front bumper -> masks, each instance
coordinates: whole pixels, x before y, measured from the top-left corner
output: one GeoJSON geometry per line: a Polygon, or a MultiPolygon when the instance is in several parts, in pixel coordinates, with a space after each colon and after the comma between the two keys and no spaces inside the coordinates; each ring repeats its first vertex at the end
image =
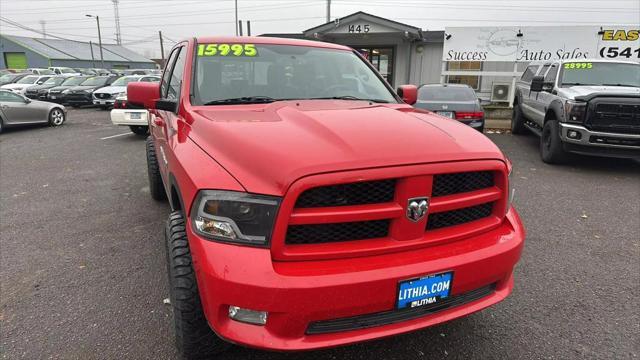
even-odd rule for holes
{"type": "Polygon", "coordinates": [[[509,295],[513,286],[513,269],[519,258],[523,247],[525,234],[516,210],[511,209],[500,227],[466,239],[416,250],[356,258],[312,261],[273,261],[269,249],[244,247],[214,242],[200,238],[187,226],[202,304],[210,326],[221,337],[231,342],[258,348],[276,350],[307,350],[337,346],[404,333],[444,322],[476,312],[501,301],[509,295]],[[398,282],[404,280],[445,271],[454,271],[451,296],[467,294],[478,289],[492,286],[492,291],[481,298],[408,320],[360,329],[311,335],[308,326],[317,322],[387,312],[395,308],[398,282]],[[269,312],[266,326],[257,326],[234,321],[228,318],[229,305],[269,312]]]}
{"type": "Polygon", "coordinates": [[[113,106],[113,105],[115,101],[114,99],[99,99],[93,98],[93,103],[94,105],[109,106],[113,106]]]}
{"type": "Polygon", "coordinates": [[[583,126],[565,123],[560,123],[560,133],[561,139],[565,144],[565,149],[572,152],[589,155],[619,157],[640,158],[640,134],[633,134],[615,133],[592,131],[583,126]]]}
{"type": "Polygon", "coordinates": [[[90,105],[93,103],[92,100],[92,95],[90,94],[79,94],[75,93],[73,94],[66,94],[64,101],[69,104],[76,105],[90,105]]]}
{"type": "Polygon", "coordinates": [[[111,120],[114,125],[133,126],[148,126],[148,111],[143,109],[113,109],[110,113],[111,120]],[[135,115],[133,114],[139,114],[140,119],[134,119],[135,115]]]}

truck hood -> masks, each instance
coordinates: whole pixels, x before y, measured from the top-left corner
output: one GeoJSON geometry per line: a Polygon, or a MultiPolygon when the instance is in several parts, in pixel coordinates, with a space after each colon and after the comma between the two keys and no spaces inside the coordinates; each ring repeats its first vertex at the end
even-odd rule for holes
{"type": "Polygon", "coordinates": [[[347,170],[449,161],[492,159],[504,160],[504,156],[493,142],[475,130],[454,120],[446,119],[406,105],[393,104],[372,104],[362,101],[284,101],[265,105],[213,106],[193,108],[193,119],[187,120],[196,131],[189,132],[189,137],[239,181],[248,192],[282,195],[295,180],[308,175],[347,170]]]}
{"type": "Polygon", "coordinates": [[[640,95],[640,88],[633,87],[615,86],[574,86],[566,88],[558,88],[558,95],[570,99],[574,99],[579,96],[584,96],[596,93],[619,94],[621,95],[626,94],[640,95]]]}
{"type": "Polygon", "coordinates": [[[108,86],[106,87],[101,88],[95,92],[98,93],[104,93],[113,94],[122,93],[127,91],[127,87],[125,86],[108,86]]]}

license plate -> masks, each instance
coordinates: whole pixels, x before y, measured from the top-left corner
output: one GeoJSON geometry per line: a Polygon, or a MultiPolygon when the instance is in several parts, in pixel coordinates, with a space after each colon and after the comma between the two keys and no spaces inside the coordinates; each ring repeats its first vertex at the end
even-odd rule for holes
{"type": "Polygon", "coordinates": [[[436,113],[439,115],[450,118],[454,118],[454,113],[450,111],[437,111],[436,113]]]}
{"type": "Polygon", "coordinates": [[[51,99],[56,99],[56,96],[50,96],[51,99]]]}
{"type": "Polygon", "coordinates": [[[99,101],[99,104],[104,105],[106,104],[106,101],[99,101]]]}
{"type": "Polygon", "coordinates": [[[140,120],[142,118],[141,113],[129,113],[129,116],[131,120],[140,120]]]}
{"type": "Polygon", "coordinates": [[[452,286],[453,272],[447,272],[414,279],[403,281],[399,283],[397,299],[397,309],[411,308],[433,304],[448,297],[452,286]]]}

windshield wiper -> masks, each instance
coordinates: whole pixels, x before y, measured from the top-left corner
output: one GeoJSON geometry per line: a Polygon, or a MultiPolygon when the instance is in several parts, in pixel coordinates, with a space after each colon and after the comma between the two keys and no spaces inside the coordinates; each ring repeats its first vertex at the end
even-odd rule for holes
{"type": "Polygon", "coordinates": [[[603,84],[603,86],[615,86],[632,87],[640,87],[639,85],[629,84],[618,83],[614,84],[603,84]]]}
{"type": "Polygon", "coordinates": [[[267,103],[271,103],[280,100],[286,100],[284,99],[276,99],[266,96],[248,96],[244,97],[232,98],[225,99],[213,100],[205,103],[204,105],[220,105],[227,104],[225,105],[232,104],[244,104],[267,103]]]}
{"type": "Polygon", "coordinates": [[[359,98],[354,96],[348,95],[344,95],[342,96],[322,97],[308,98],[309,100],[324,99],[348,100],[367,101],[377,103],[389,103],[389,101],[382,99],[373,99],[359,98]]]}

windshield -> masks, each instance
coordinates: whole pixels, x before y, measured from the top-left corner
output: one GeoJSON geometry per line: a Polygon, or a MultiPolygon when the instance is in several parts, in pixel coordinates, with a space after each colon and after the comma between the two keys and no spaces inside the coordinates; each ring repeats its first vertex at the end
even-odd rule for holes
{"type": "Polygon", "coordinates": [[[200,44],[195,76],[195,104],[214,103],[218,100],[248,98],[247,102],[255,101],[259,96],[263,102],[284,99],[309,99],[328,98],[367,99],[383,102],[397,103],[396,99],[376,74],[361,59],[351,52],[339,50],[310,47],[282,45],[222,44],[218,45],[200,44]]]}
{"type": "Polygon", "coordinates": [[[92,77],[87,79],[79,85],[86,86],[98,86],[103,85],[106,83],[107,79],[106,77],[92,77]]]}
{"type": "Polygon", "coordinates": [[[26,76],[18,81],[16,82],[19,84],[34,84],[39,78],[39,76],[26,76]]]}
{"type": "Polygon", "coordinates": [[[1,76],[0,77],[0,81],[4,82],[7,81],[11,81],[15,78],[19,76],[19,74],[6,74],[1,76]]]}
{"type": "Polygon", "coordinates": [[[59,85],[63,83],[65,79],[66,78],[56,77],[51,77],[53,78],[49,78],[44,84],[45,85],[59,85]]]}
{"type": "Polygon", "coordinates": [[[640,64],[597,62],[571,62],[573,63],[563,63],[561,81],[560,86],[587,85],[600,85],[640,87],[640,64]]]}
{"type": "Polygon", "coordinates": [[[86,77],[70,77],[72,78],[68,78],[61,84],[66,86],[73,85],[79,85],[87,79],[86,77]]]}
{"type": "Polygon", "coordinates": [[[475,101],[476,97],[475,93],[471,88],[465,87],[436,86],[435,86],[423,86],[419,88],[418,95],[418,100],[429,101],[475,101]]]}
{"type": "Polygon", "coordinates": [[[138,81],[139,78],[137,77],[121,77],[112,83],[111,86],[125,86],[129,83],[138,81]]]}
{"type": "Polygon", "coordinates": [[[70,68],[60,68],[60,73],[65,74],[77,73],[76,71],[70,68]]]}

